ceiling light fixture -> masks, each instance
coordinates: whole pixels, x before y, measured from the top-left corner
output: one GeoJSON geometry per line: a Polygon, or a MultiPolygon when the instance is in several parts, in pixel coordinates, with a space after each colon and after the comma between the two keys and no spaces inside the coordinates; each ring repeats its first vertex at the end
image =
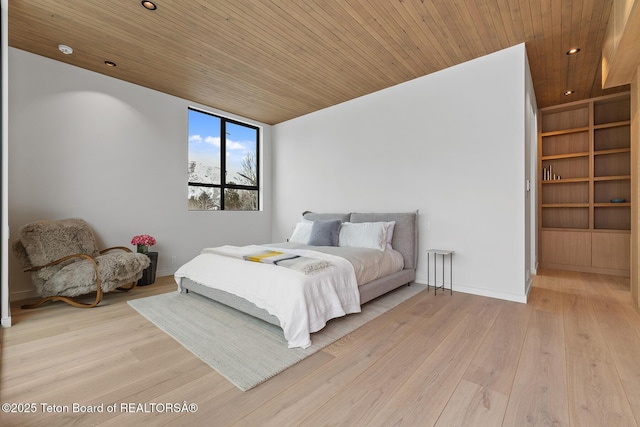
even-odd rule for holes
{"type": "Polygon", "coordinates": [[[72,48],[68,46],[63,44],[59,44],[58,47],[59,51],[66,55],[69,55],[73,53],[73,49],[72,48]]]}
{"type": "MultiPolygon", "coordinates": [[[[566,83],[565,81],[566,86],[564,87],[570,87],[569,78],[570,74],[570,64],[573,60],[569,59],[567,61],[567,72],[566,83]]],[[[569,49],[566,53],[567,56],[572,56],[576,54],[580,51],[580,48],[576,47],[569,49]]],[[[567,90],[563,93],[565,97],[574,94],[574,90],[567,90]]]]}
{"type": "Polygon", "coordinates": [[[149,10],[156,10],[157,8],[156,4],[151,1],[146,0],[142,0],[141,3],[143,7],[149,10]]]}
{"type": "Polygon", "coordinates": [[[116,63],[111,61],[106,60],[105,62],[104,60],[104,64],[108,66],[109,67],[116,67],[116,63]]]}

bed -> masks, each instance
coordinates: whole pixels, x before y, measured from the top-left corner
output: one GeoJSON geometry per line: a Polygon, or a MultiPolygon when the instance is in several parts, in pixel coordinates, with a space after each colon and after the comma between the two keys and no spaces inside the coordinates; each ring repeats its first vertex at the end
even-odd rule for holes
{"type": "Polygon", "coordinates": [[[174,276],[180,292],[194,292],[282,328],[290,348],[299,347],[305,348],[311,345],[310,334],[321,329],[329,319],[359,312],[361,305],[390,291],[414,281],[417,261],[417,211],[404,213],[321,213],[305,212],[288,242],[240,247],[226,246],[204,249],[202,253],[178,269],[174,276]],[[384,230],[383,247],[377,247],[381,226],[384,230]],[[275,266],[269,259],[291,256],[275,266]],[[372,240],[362,239],[364,229],[368,239],[375,235],[375,246],[369,245],[372,240]],[[321,234],[308,235],[311,231],[323,230],[321,234]],[[339,223],[337,236],[334,226],[339,223]]]}

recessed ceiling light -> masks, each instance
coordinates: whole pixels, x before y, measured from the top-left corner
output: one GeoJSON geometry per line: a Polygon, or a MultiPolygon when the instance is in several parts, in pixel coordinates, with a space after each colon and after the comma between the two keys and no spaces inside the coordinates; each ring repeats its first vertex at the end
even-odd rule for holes
{"type": "Polygon", "coordinates": [[[564,94],[566,96],[568,96],[574,93],[574,91],[572,90],[567,90],[569,91],[565,91],[564,94]]]}
{"type": "Polygon", "coordinates": [[[63,53],[64,54],[69,55],[73,53],[73,49],[72,48],[68,46],[63,44],[59,44],[58,47],[59,51],[63,53]]]}
{"type": "Polygon", "coordinates": [[[105,62],[104,60],[104,64],[108,66],[109,67],[116,67],[116,63],[111,61],[106,60],[105,62]]]}
{"type": "Polygon", "coordinates": [[[579,51],[580,53],[580,48],[572,48],[565,53],[568,55],[573,55],[578,53],[579,51]]]}
{"type": "Polygon", "coordinates": [[[142,0],[144,1],[141,1],[142,6],[149,10],[156,10],[157,8],[156,4],[151,1],[146,0],[142,0]]]}

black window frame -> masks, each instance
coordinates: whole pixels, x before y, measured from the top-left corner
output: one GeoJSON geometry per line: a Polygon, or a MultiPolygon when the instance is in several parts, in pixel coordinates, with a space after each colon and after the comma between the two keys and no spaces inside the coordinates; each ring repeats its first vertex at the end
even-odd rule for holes
{"type": "Polygon", "coordinates": [[[260,139],[261,134],[260,127],[196,108],[192,107],[188,107],[189,110],[215,117],[220,120],[220,178],[221,184],[203,183],[188,181],[187,189],[192,186],[195,187],[216,188],[220,189],[220,209],[213,209],[209,211],[234,211],[251,212],[260,211],[260,139]],[[227,133],[226,131],[227,123],[229,123],[254,129],[256,132],[256,148],[255,152],[256,170],[256,186],[237,184],[227,184],[226,157],[226,141],[227,133]],[[225,209],[225,189],[248,190],[257,191],[256,210],[245,210],[225,209]]]}

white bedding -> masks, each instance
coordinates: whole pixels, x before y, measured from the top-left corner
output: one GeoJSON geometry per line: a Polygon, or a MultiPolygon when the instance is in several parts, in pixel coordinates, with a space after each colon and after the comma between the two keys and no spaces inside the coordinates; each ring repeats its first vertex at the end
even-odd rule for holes
{"type": "Polygon", "coordinates": [[[362,285],[374,280],[388,275],[401,270],[404,268],[404,259],[401,253],[392,249],[388,249],[381,251],[376,249],[347,247],[317,246],[309,246],[296,243],[287,242],[269,245],[277,250],[286,251],[290,249],[308,249],[313,248],[314,251],[335,255],[348,260],[353,265],[358,285],[362,285]]]}
{"type": "MultiPolygon", "coordinates": [[[[249,301],[278,318],[290,348],[299,347],[306,348],[311,345],[310,334],[323,328],[328,320],[348,314],[360,312],[360,300],[355,270],[351,262],[338,256],[312,250],[289,247],[286,251],[302,256],[324,259],[332,263],[329,267],[313,274],[305,274],[275,265],[253,262],[234,257],[219,254],[214,250],[206,249],[199,255],[178,269],[174,275],[180,292],[182,278],[188,278],[195,282],[236,295],[249,301]]],[[[283,251],[282,247],[255,245],[256,250],[270,248],[274,250],[283,251]]]]}

